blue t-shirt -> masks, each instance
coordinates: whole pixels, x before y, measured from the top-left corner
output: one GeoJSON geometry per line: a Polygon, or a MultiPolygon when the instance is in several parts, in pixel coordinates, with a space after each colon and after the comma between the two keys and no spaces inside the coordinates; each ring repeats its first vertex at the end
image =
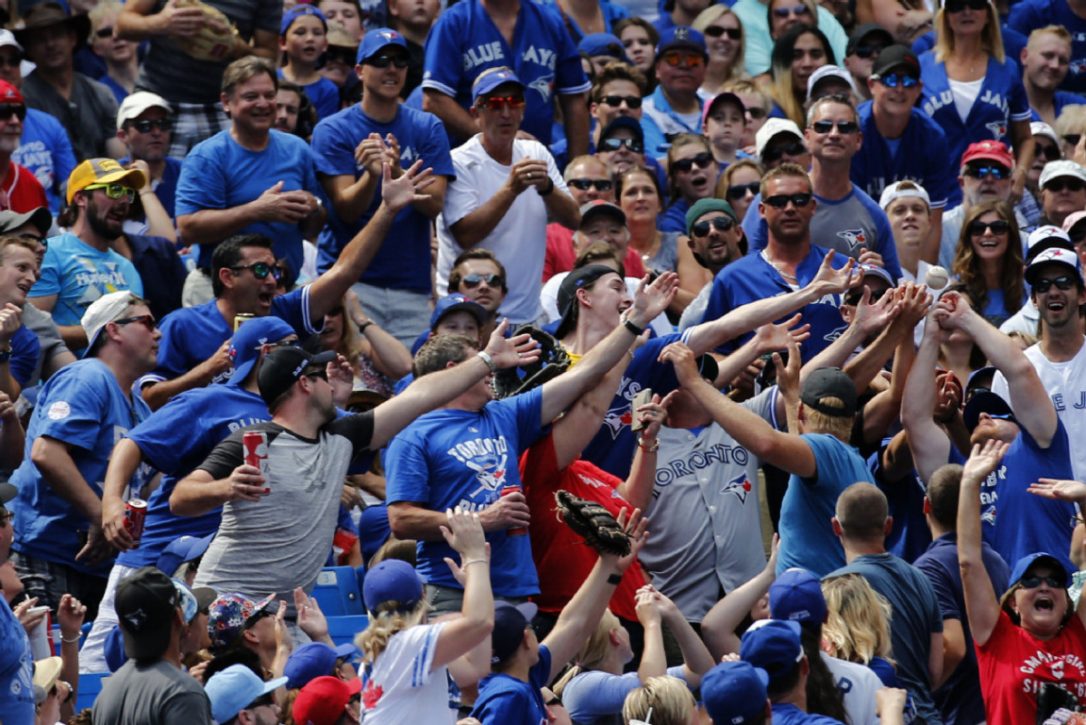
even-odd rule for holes
{"type": "MultiPolygon", "coordinates": [[[[645,100],[642,117],[640,121],[644,137],[644,146],[647,156],[664,157],[671,145],[671,139],[679,134],[686,133],[701,135],[701,124],[690,115],[681,115],[672,108],[662,88],[658,86],[645,100]]],[[[704,102],[699,96],[698,101],[699,106],[698,119],[704,102]]]]}
{"type": "MultiPolygon", "coordinates": [[[[237,144],[228,128],[194,146],[184,159],[176,191],[175,212],[178,217],[209,209],[221,210],[240,206],[256,199],[281,180],[284,191],[305,190],[323,200],[323,193],[316,177],[313,153],[305,141],[291,134],[271,130],[267,145],[263,151],[251,151],[237,144]]],[[[284,222],[257,222],[244,227],[236,233],[257,233],[270,237],[274,242],[273,250],[277,258],[285,258],[295,272],[301,270],[303,261],[302,234],[298,225],[284,222]]],[[[198,265],[210,270],[213,245],[200,245],[198,265]]],[[[194,244],[200,240],[185,240],[194,244]]]]}
{"type": "Polygon", "coordinates": [[[925,492],[923,483],[913,470],[909,475],[899,481],[892,482],[885,479],[882,467],[882,458],[886,448],[892,439],[888,437],[882,441],[881,447],[868,457],[867,463],[877,486],[886,495],[890,514],[893,520],[892,530],[885,540],[885,546],[888,551],[909,562],[913,561],[926,549],[932,540],[923,509],[925,492]]]}
{"type": "MultiPolygon", "coordinates": [[[[489,403],[479,412],[450,409],[435,410],[417,419],[393,439],[385,456],[388,503],[415,502],[434,512],[460,507],[478,512],[498,500],[504,487],[521,485],[518,464],[520,454],[543,434],[541,416],[542,387],[527,393],[489,403]]],[[[532,560],[529,536],[511,535],[504,530],[486,534],[491,546],[491,578],[495,596],[522,597],[539,593],[538,579],[532,560]]],[[[429,583],[452,588],[461,588],[442,559],[456,555],[445,541],[418,541],[417,570],[429,583]]]]}
{"type": "Polygon", "coordinates": [[[149,498],[143,533],[138,548],[121,553],[116,562],[134,568],[154,564],[166,546],[182,535],[202,537],[217,531],[221,518],[221,506],[197,516],[178,516],[169,510],[169,499],[178,481],[190,473],[207,458],[215,446],[236,430],[271,419],[266,404],[259,395],[228,383],[189,390],[174,398],[126,434],[139,448],[146,465],[163,473],[162,481],[149,498]]]}
{"type": "Polygon", "coordinates": [[[75,155],[69,138],[63,125],[51,115],[37,109],[27,108],[20,144],[12,156],[12,161],[31,170],[46,192],[51,212],[56,216],[64,206],[63,186],[76,165],[75,155]]]}
{"type": "Polygon", "coordinates": [[[690,205],[684,197],[680,197],[673,201],[663,213],[658,216],[657,227],[658,231],[671,232],[678,232],[686,235],[686,224],[685,217],[690,205]]]}
{"type": "Polygon", "coordinates": [[[1051,25],[1056,25],[1064,28],[1070,33],[1072,38],[1070,70],[1061,85],[1062,89],[1078,93],[1086,93],[1086,20],[1072,11],[1067,0],[1021,0],[1012,4],[1008,22],[1010,27],[1027,36],[1034,30],[1051,25]]]}
{"type": "MultiPolygon", "coordinates": [[[[989,139],[1001,141],[1011,146],[1009,128],[1012,121],[1028,121],[1030,117],[1028,101],[1017,65],[1009,59],[1001,63],[990,56],[980,91],[965,120],[958,114],[944,64],[935,60],[934,50],[920,55],[922,90],[920,105],[944,132],[947,143],[947,166],[957,168],[968,144],[989,139]]],[[[947,207],[952,208],[961,203],[961,189],[955,185],[947,207]]]]}
{"type": "Polygon", "coordinates": [[[886,186],[901,180],[911,180],[923,186],[931,200],[931,208],[940,209],[946,206],[947,200],[957,187],[956,165],[948,162],[946,136],[930,117],[917,108],[911,109],[909,122],[900,138],[891,140],[881,137],[875,121],[872,101],[867,101],[859,106],[858,113],[863,139],[862,147],[851,161],[851,180],[873,199],[879,199],[886,186]]]}
{"type": "MultiPolygon", "coordinates": [[[[171,156],[164,157],[165,165],[161,179],[153,186],[153,191],[171,219],[175,217],[175,199],[178,182],[181,174],[182,164],[181,160],[171,156]]],[[[131,163],[129,156],[118,160],[123,167],[131,163]]]]}
{"type": "MultiPolygon", "coordinates": [[[[435,175],[455,178],[447,136],[439,119],[431,113],[400,106],[391,123],[380,123],[367,116],[358,103],[318,123],[314,131],[312,142],[319,174],[327,176],[351,175],[356,181],[364,171],[356,161],[354,151],[358,144],[373,132],[384,138],[390,133],[399,142],[401,168],[407,168],[421,158],[425,167],[433,167],[435,175]]],[[[378,249],[359,281],[383,288],[404,289],[428,294],[431,290],[431,248],[432,220],[411,204],[397,214],[393,223],[394,234],[378,249]]],[[[381,183],[379,179],[371,204],[355,223],[347,223],[339,217],[333,206],[329,204],[329,223],[320,235],[318,265],[321,273],[332,267],[344,248],[368,222],[381,204],[381,183]]]]}
{"type": "MultiPolygon", "coordinates": [[[[715,275],[703,320],[714,320],[745,304],[772,296],[789,293],[793,289],[761,253],[748,255],[728,265],[715,275]]],[[[812,325],[810,337],[801,345],[801,355],[805,363],[835,340],[847,327],[839,311],[842,299],[840,295],[828,295],[801,308],[803,322],[812,325]]],[[[827,253],[823,247],[812,245],[809,254],[798,267],[796,272],[799,286],[805,286],[813,279],[827,253]]],[[[731,352],[752,337],[753,333],[748,333],[722,346],[722,352],[731,352]]],[[[843,255],[837,255],[833,261],[834,268],[842,268],[847,262],[843,255]]]]}
{"type": "Polygon", "coordinates": [[[844,725],[840,721],[818,714],[806,713],[793,704],[783,703],[773,703],[771,707],[772,711],[772,725],[844,725]]]}
{"type": "Polygon", "coordinates": [[[462,0],[442,12],[427,38],[423,87],[455,98],[465,109],[471,106],[471,86],[480,73],[491,67],[510,66],[525,86],[526,105],[521,128],[546,146],[551,142],[551,123],[554,117],[553,94],[579,94],[590,90],[591,86],[582,69],[580,56],[560,18],[555,12],[536,2],[520,3],[511,48],[479,0],[462,0]]]}
{"type": "MultiPolygon", "coordinates": [[[[213,355],[233,334],[233,320],[226,320],[218,309],[215,299],[201,305],[176,310],[165,317],[159,327],[161,332],[156,370],[140,379],[140,384],[172,379],[184,374],[213,355]]],[[[293,327],[302,340],[319,331],[310,320],[309,290],[307,286],[273,298],[269,315],[278,316],[293,327]]],[[[214,382],[219,382],[229,376],[225,374],[218,377],[214,382]]]]}
{"type": "MultiPolygon", "coordinates": [[[[1064,91],[1056,91],[1053,98],[1054,114],[1057,118],[1065,106],[1072,105],[1081,105],[1086,104],[1086,97],[1075,93],[1064,91]]],[[[1043,120],[1037,112],[1031,106],[1031,121],[1041,121],[1043,120]]]]}
{"type": "MultiPolygon", "coordinates": [[[[137,393],[126,398],[111,370],[97,358],[88,358],[63,367],[46,382],[41,391],[27,431],[24,460],[10,480],[20,491],[13,503],[16,534],[13,548],[18,552],[74,568],[83,573],[104,576],[110,571],[111,561],[89,567],[74,558],[80,548],[78,531],[87,531],[90,523],[43,478],[31,459],[31,451],[35,441],[43,435],[71,446],[70,454],[84,480],[100,498],[108,460],[114,445],[124,434],[150,415],[150,409],[137,393]]],[[[140,469],[131,481],[133,488],[140,488],[150,478],[148,469],[140,469]]]]}
{"type": "MultiPolygon", "coordinates": [[[[321,77],[317,81],[303,86],[305,94],[315,109],[318,121],[332,115],[340,109],[340,97],[339,88],[327,78],[321,77]]],[[[280,79],[285,78],[282,67],[277,72],[280,79]]]]}
{"type": "Polygon", "coordinates": [[[21,325],[10,339],[11,353],[9,364],[10,374],[24,388],[32,378],[41,352],[40,343],[36,334],[29,330],[25,325],[21,325]]]}
{"type": "MultiPolygon", "coordinates": [[[[599,8],[604,22],[604,33],[613,33],[613,26],[621,20],[630,17],[630,12],[626,8],[606,0],[599,0],[599,8]]],[[[560,6],[553,0],[540,0],[541,4],[551,9],[558,14],[570,35],[574,45],[578,45],[586,34],[573,17],[562,11],[560,6]]]]}
{"type": "Polygon", "coordinates": [[[85,243],[73,234],[66,233],[50,238],[41,267],[41,276],[30,292],[30,297],[43,297],[56,295],[56,301],[51,313],[54,321],[59,326],[79,325],[83,315],[89,305],[103,295],[122,290],[128,290],[139,296],[143,297],[143,285],[137,270],[130,261],[112,249],[103,252],[85,243]]]}
{"type": "Polygon", "coordinates": [[[35,716],[34,693],[32,683],[34,663],[25,629],[14,615],[5,598],[0,595],[0,642],[4,642],[0,649],[0,722],[12,725],[32,725],[36,722],[35,716]]]}
{"type": "Polygon", "coordinates": [[[805,433],[801,437],[810,448],[817,464],[814,478],[802,478],[794,474],[790,476],[782,504],[779,528],[781,541],[778,557],[777,574],[791,567],[801,567],[821,576],[845,564],[844,552],[830,524],[838,497],[846,488],[857,482],[872,482],[872,476],[856,449],[832,435],[823,433],[805,433]]]}
{"type": "Polygon", "coordinates": [[[540,691],[547,683],[551,669],[551,654],[546,644],[541,644],[538,651],[539,659],[529,672],[529,681],[525,682],[506,674],[491,674],[480,680],[478,695],[471,715],[485,725],[544,725],[547,721],[547,711],[540,691]]]}

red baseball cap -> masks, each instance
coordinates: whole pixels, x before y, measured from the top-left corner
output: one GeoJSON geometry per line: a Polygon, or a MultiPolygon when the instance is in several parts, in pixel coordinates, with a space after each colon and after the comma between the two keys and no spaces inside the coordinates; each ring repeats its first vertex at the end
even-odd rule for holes
{"type": "Polygon", "coordinates": [[[24,98],[18,89],[9,83],[4,81],[0,81],[0,103],[12,103],[25,104],[24,98]]]}
{"type": "Polygon", "coordinates": [[[972,161],[983,159],[995,161],[1012,170],[1015,164],[1014,157],[1003,142],[992,140],[984,140],[969,145],[962,157],[961,162],[963,166],[972,161]]]}
{"type": "Polygon", "coordinates": [[[300,690],[293,704],[292,713],[294,721],[300,725],[335,725],[341,717],[351,697],[361,692],[362,683],[357,677],[347,682],[332,676],[322,676],[313,679],[300,690]]]}

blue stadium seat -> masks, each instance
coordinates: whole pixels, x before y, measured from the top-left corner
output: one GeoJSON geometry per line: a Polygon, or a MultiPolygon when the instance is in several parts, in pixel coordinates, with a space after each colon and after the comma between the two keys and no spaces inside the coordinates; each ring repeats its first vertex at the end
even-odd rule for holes
{"type": "Polygon", "coordinates": [[[78,691],[75,710],[76,714],[86,708],[92,707],[96,698],[102,689],[102,681],[112,674],[106,671],[106,673],[88,674],[79,674],[78,691]]]}
{"type": "Polygon", "coordinates": [[[364,630],[368,625],[368,617],[364,615],[352,615],[348,616],[331,616],[327,617],[330,636],[337,646],[346,643],[353,643],[355,635],[364,630]]]}
{"type": "Polygon", "coordinates": [[[312,594],[327,617],[351,615],[365,615],[365,609],[361,595],[359,578],[354,568],[348,566],[324,567],[319,575],[312,594]]]}

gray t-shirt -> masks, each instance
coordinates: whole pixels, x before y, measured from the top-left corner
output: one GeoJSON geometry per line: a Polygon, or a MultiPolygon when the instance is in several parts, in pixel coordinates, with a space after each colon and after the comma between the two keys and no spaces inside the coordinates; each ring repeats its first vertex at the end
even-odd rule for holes
{"type": "Polygon", "coordinates": [[[298,586],[310,592],[330,551],[338,516],[342,487],[351,459],[368,445],[373,431],[373,414],[369,413],[340,417],[322,428],[316,440],[302,438],[274,422],[265,422],[236,431],[219,444],[197,469],[209,472],[216,480],[228,477],[244,460],[242,437],[246,431],[262,431],[267,434],[268,494],[255,501],[238,500],[225,504],[218,532],[202,559],[194,586],[209,586],[221,592],[239,592],[255,600],[275,592],[280,599],[293,603],[292,590],[298,586]]]}
{"type": "Polygon", "coordinates": [[[210,702],[203,689],[195,679],[170,663],[161,660],[149,665],[139,665],[133,660],[129,660],[103,683],[103,687],[93,706],[92,721],[95,725],[173,725],[180,722],[186,725],[211,725],[212,721],[210,702]]]}
{"type": "Polygon", "coordinates": [[[115,97],[108,87],[77,72],[73,74],[72,90],[69,98],[65,99],[35,71],[24,80],[22,91],[28,106],[49,113],[63,125],[69,136],[77,161],[106,156],[106,141],[115,136],[118,105],[115,97]]]}

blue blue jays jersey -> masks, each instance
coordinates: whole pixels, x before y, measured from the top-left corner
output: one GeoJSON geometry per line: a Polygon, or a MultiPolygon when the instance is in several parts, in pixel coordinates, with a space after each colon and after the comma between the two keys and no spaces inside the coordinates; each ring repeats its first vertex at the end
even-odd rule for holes
{"type": "Polygon", "coordinates": [[[1071,59],[1069,71],[1060,87],[1064,90],[1086,95],[1086,19],[1080,17],[1071,10],[1066,0],[1021,0],[1012,5],[1007,24],[1027,37],[1033,30],[1051,25],[1061,26],[1069,32],[1072,38],[1071,59]]]}
{"type": "MultiPolygon", "coordinates": [[[[1024,87],[1016,64],[1009,59],[1001,63],[990,56],[979,94],[964,122],[957,111],[944,64],[936,61],[933,50],[920,55],[921,73],[923,88],[920,102],[923,109],[943,131],[947,141],[949,165],[954,168],[959,166],[961,157],[970,143],[991,139],[1011,145],[1009,129],[1012,121],[1029,121],[1030,111],[1024,87]]],[[[961,203],[961,188],[955,187],[947,206],[951,208],[961,203]]]]}
{"type": "Polygon", "coordinates": [[[432,29],[426,44],[425,69],[422,87],[438,91],[454,98],[466,109],[471,105],[471,88],[476,77],[490,67],[510,66],[525,86],[526,107],[521,128],[546,146],[552,139],[553,101],[554,94],[579,94],[592,88],[581,67],[581,59],[558,15],[552,10],[532,0],[522,1],[513,35],[513,47],[509,46],[483,6],[476,0],[462,0],[443,12],[432,29]]]}

